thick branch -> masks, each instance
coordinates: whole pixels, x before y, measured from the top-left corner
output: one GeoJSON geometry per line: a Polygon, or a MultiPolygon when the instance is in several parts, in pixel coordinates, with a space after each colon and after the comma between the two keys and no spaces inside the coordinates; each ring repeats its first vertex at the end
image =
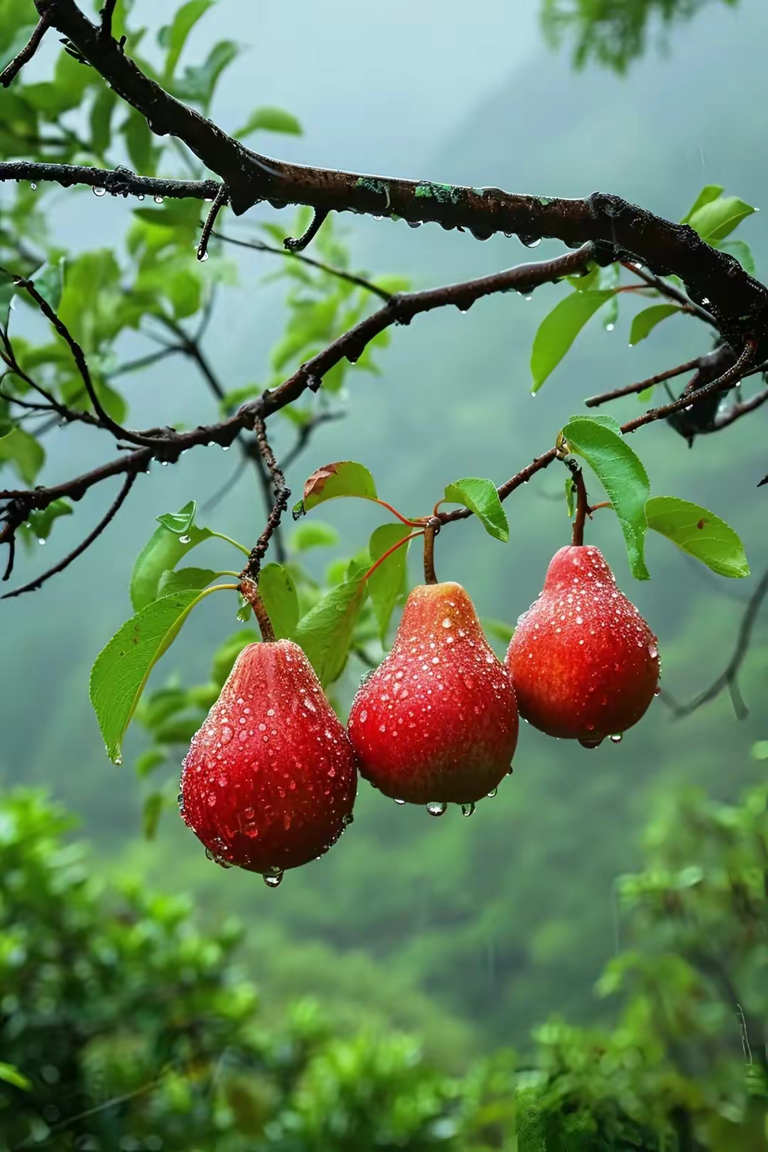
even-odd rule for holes
{"type": "Polygon", "coordinates": [[[685,283],[694,303],[710,312],[725,339],[740,348],[751,335],[768,348],[768,290],[746,274],[736,259],[707,245],[689,225],[675,225],[617,197],[598,193],[579,201],[510,194],[499,189],[463,187],[400,179],[389,179],[290,164],[261,156],[227,135],[215,125],[165,91],[126,57],[114,39],[104,37],[72,0],[34,0],[39,14],[68,38],[126,102],[143,114],[155,134],[176,136],[228,185],[233,211],[239,215],[264,198],[278,207],[288,203],[306,204],[320,211],[350,211],[400,217],[411,223],[434,221],[447,228],[466,228],[482,240],[500,231],[526,238],[552,237],[572,246],[590,241],[610,244],[614,256],[643,263],[656,275],[677,274],[685,283]]]}

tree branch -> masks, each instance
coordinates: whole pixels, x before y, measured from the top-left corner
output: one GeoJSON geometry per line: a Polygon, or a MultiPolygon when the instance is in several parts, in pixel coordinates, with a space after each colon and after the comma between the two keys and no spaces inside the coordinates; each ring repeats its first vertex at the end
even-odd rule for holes
{"type": "Polygon", "coordinates": [[[711,686],[684,704],[680,704],[664,689],[661,694],[662,701],[670,708],[675,718],[682,718],[691,714],[703,705],[716,698],[727,688],[730,694],[735,713],[738,719],[744,719],[748,714],[748,710],[741,696],[738,685],[738,676],[749,649],[752,634],[759,612],[768,590],[768,570],[763,576],[749,602],[743,615],[734,652],[724,671],[711,686]]]}
{"type": "MultiPolygon", "coordinates": [[[[128,495],[136,479],[136,471],[128,473],[117,497],[106,514],[89,535],[71,552],[61,561],[53,567],[27,584],[3,595],[0,599],[9,599],[40,588],[47,580],[63,571],[76,559],[85,552],[104,531],[117,514],[128,495]]],[[[2,579],[7,580],[11,574],[8,569],[2,579]]]]}
{"type": "MultiPolygon", "coordinates": [[[[260,567],[272,537],[279,526],[283,512],[286,510],[291,493],[286,483],[284,475],[277,463],[267,438],[265,423],[261,417],[257,417],[255,423],[256,443],[273,483],[274,502],[265,527],[249,556],[247,563],[240,575],[243,584],[257,586],[260,567]]],[[[243,588],[243,594],[250,600],[247,589],[243,588]]]]}
{"type": "Polygon", "coordinates": [[[330,265],[297,251],[282,248],[278,248],[257,240],[247,241],[230,236],[214,230],[212,235],[225,242],[236,246],[277,255],[284,258],[293,259],[369,291],[387,302],[393,294],[379,287],[369,280],[330,265]]]}
{"type": "Polygon", "coordinates": [[[581,200],[554,199],[505,193],[501,189],[460,187],[429,182],[375,177],[297,165],[267,158],[249,149],[164,90],[127,57],[113,38],[105,38],[72,0],[34,0],[38,13],[69,39],[124,100],[145,116],[153,133],[177,137],[228,186],[233,210],[238,216],[264,198],[277,207],[290,203],[306,204],[320,211],[355,211],[368,214],[396,216],[414,224],[431,221],[448,228],[464,228],[483,240],[500,231],[526,238],[552,237],[570,245],[601,241],[611,248],[611,257],[643,262],[654,275],[677,274],[685,283],[693,303],[708,310],[726,341],[739,348],[750,338],[768,353],[768,289],[750,277],[733,257],[708,246],[689,225],[675,225],[617,197],[598,193],[581,200]]]}
{"type": "Polygon", "coordinates": [[[27,43],[0,74],[0,85],[7,89],[24,66],[35,54],[50,24],[46,16],[41,16],[27,43]]]}
{"type": "Polygon", "coordinates": [[[698,357],[678,366],[641,381],[593,396],[585,400],[585,406],[589,408],[596,407],[616,399],[639,392],[691,371],[697,370],[701,359],[698,357]]]}

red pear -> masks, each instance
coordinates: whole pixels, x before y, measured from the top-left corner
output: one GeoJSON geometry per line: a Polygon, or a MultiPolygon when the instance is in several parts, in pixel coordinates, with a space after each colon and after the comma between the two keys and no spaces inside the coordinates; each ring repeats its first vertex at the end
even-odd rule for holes
{"type": "Polygon", "coordinates": [[[574,545],[561,548],[550,562],[542,593],[519,621],[507,653],[507,666],[512,676],[521,715],[538,729],[553,737],[577,739],[586,746],[597,746],[607,735],[616,739],[641,719],[658,689],[660,667],[656,638],[635,607],[617,588],[613,574],[599,550],[594,546],[574,545]]]}
{"type": "Polygon", "coordinates": [[[518,711],[510,678],[486,640],[470,597],[459,584],[450,582],[418,586],[409,595],[391,652],[357,692],[350,714],[349,733],[363,776],[389,797],[417,804],[430,804],[433,814],[442,812],[447,801],[469,806],[493,790],[509,770],[518,735],[518,711]]]}
{"type": "Polygon", "coordinates": [[[181,816],[218,862],[262,873],[269,885],[275,886],[285,869],[297,867],[320,856],[332,846],[350,821],[356,790],[356,765],[347,734],[330,706],[306,655],[293,641],[252,643],[240,653],[216,703],[192,741],[181,772],[181,816]]]}

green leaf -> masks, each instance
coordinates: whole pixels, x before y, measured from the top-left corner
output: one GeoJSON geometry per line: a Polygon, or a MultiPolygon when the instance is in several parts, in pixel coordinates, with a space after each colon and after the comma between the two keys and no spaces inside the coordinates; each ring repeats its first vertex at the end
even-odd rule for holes
{"type": "Polygon", "coordinates": [[[666,496],[650,498],[645,505],[648,527],[672,540],[678,547],[696,558],[720,575],[732,578],[743,578],[751,575],[743,544],[735,531],[725,522],[703,507],[685,500],[666,496]]]}
{"type": "Polygon", "coordinates": [[[4,1082],[27,1092],[31,1087],[31,1081],[18,1070],[15,1066],[5,1062],[0,1061],[0,1081],[4,1082]]]}
{"type": "Polygon", "coordinates": [[[113,89],[105,86],[97,95],[93,103],[90,114],[91,146],[96,155],[103,156],[107,151],[111,141],[111,122],[117,99],[117,94],[113,89]]]}
{"type": "Polygon", "coordinates": [[[188,37],[193,27],[215,2],[215,0],[190,0],[178,9],[171,25],[167,25],[160,29],[158,40],[161,47],[167,48],[167,52],[164,70],[164,81],[169,81],[173,76],[175,69],[188,37]]]}
{"type": "Polygon", "coordinates": [[[632,323],[629,340],[629,344],[633,346],[647,338],[650,333],[657,325],[670,316],[682,310],[677,305],[662,304],[648,307],[634,316],[632,323]]]}
{"type": "Polygon", "coordinates": [[[165,750],[154,747],[148,749],[144,752],[136,759],[135,768],[136,773],[139,778],[145,778],[161,765],[167,762],[167,756],[165,750]]]}
{"type": "Polygon", "coordinates": [[[178,563],[193,547],[212,536],[212,532],[206,528],[200,528],[194,525],[195,503],[190,501],[179,513],[159,517],[160,525],[138,556],[134,566],[130,586],[131,603],[136,610],[142,609],[156,599],[161,579],[166,572],[174,569],[178,563]]]}
{"type": "Polygon", "coordinates": [[[693,215],[701,208],[719,198],[724,190],[723,186],[715,185],[706,185],[699,194],[694,204],[685,217],[682,218],[681,223],[688,223],[693,215]]]}
{"type": "Polygon", "coordinates": [[[473,477],[469,477],[454,482],[446,486],[444,496],[446,501],[463,504],[476,514],[489,534],[503,542],[508,542],[509,536],[508,523],[495,486],[491,480],[473,477]]]}
{"type": "Polygon", "coordinates": [[[122,626],[98,656],[91,671],[89,693],[109,755],[115,763],[120,763],[123,738],[153,667],[174,640],[193,607],[215,589],[209,589],[201,593],[193,590],[173,594],[151,602],[122,626]]]}
{"type": "MultiPolygon", "coordinates": [[[[404,545],[398,548],[369,575],[367,582],[368,591],[379,626],[379,633],[382,641],[384,640],[395,605],[405,591],[408,545],[404,545]]],[[[371,563],[375,562],[400,541],[405,539],[414,530],[409,526],[398,523],[382,525],[372,533],[369,545],[371,563]]]]}
{"type": "Polygon", "coordinates": [[[29,522],[34,533],[38,540],[46,540],[50,534],[53,522],[58,518],[63,516],[72,515],[73,511],[71,504],[66,499],[57,499],[42,511],[33,511],[29,517],[29,522]]]}
{"type": "Polygon", "coordinates": [[[565,298],[544,318],[535,336],[531,359],[531,369],[533,380],[532,392],[536,393],[570,348],[579,332],[596,311],[616,294],[614,289],[575,291],[565,298]]]}
{"type": "Polygon", "coordinates": [[[261,130],[287,134],[302,135],[303,131],[299,121],[289,113],[279,108],[273,107],[260,107],[253,112],[244,125],[233,134],[237,137],[244,137],[256,131],[261,130]]]}
{"type": "Polygon", "coordinates": [[[286,569],[279,564],[273,563],[265,566],[259,574],[258,587],[277,639],[293,638],[299,619],[299,604],[297,591],[292,577],[286,569]]]}
{"type": "Polygon", "coordinates": [[[492,618],[482,617],[481,622],[484,630],[488,633],[504,643],[508,644],[512,637],[515,630],[513,626],[503,621],[492,618]]]}
{"type": "Polygon", "coordinates": [[[725,238],[747,217],[758,210],[737,197],[720,197],[704,205],[691,214],[688,222],[706,242],[715,243],[725,238]]]}
{"type": "Polygon", "coordinates": [[[722,242],[719,246],[720,249],[732,255],[742,266],[749,276],[756,276],[756,267],[754,258],[750,247],[746,242],[739,240],[730,240],[722,242]]]}
{"type": "Polygon", "coordinates": [[[137,111],[132,109],[120,127],[120,132],[124,137],[130,160],[136,171],[144,175],[153,175],[156,167],[159,152],[154,143],[154,136],[149,128],[145,117],[137,111]]]}
{"type": "MultiPolygon", "coordinates": [[[[54,311],[58,311],[63,291],[64,283],[65,257],[61,256],[56,261],[44,263],[31,277],[38,292],[54,311]]],[[[22,298],[37,309],[37,305],[24,293],[22,298]]]]}
{"type": "Polygon", "coordinates": [[[200,590],[212,582],[221,573],[211,570],[194,567],[186,567],[176,571],[167,570],[162,573],[157,590],[157,598],[186,590],[200,590]]]}
{"type": "Polygon", "coordinates": [[[576,290],[582,292],[586,291],[598,286],[601,273],[600,265],[594,264],[585,274],[578,276],[566,277],[567,282],[576,290]]]}
{"type": "Polygon", "coordinates": [[[219,41],[210,51],[203,65],[187,67],[182,76],[174,86],[174,94],[183,100],[192,101],[201,105],[206,113],[212,100],[217,83],[222,73],[233,61],[239,53],[239,47],[234,41],[219,41]]]}
{"type": "Polygon", "coordinates": [[[156,517],[157,522],[174,534],[181,536],[186,535],[194,523],[197,507],[196,501],[192,500],[187,503],[178,513],[166,513],[156,517]]]}
{"type": "Polygon", "coordinates": [[[568,517],[572,519],[575,509],[575,503],[574,498],[576,489],[572,477],[568,476],[565,481],[565,496],[566,500],[568,517]]]}
{"type": "Polygon", "coordinates": [[[37,440],[28,433],[17,427],[0,439],[0,463],[10,463],[21,480],[28,485],[32,485],[45,459],[44,450],[37,440]]]}
{"type": "Polygon", "coordinates": [[[338,544],[340,538],[336,529],[330,525],[317,521],[303,523],[290,535],[288,542],[289,548],[296,552],[302,552],[313,548],[331,546],[338,544]]]}
{"type": "Polygon", "coordinates": [[[305,652],[321,682],[325,686],[334,682],[341,675],[347,660],[356,616],[365,596],[366,588],[363,582],[363,572],[358,572],[355,576],[334,588],[321,599],[299,622],[295,636],[296,641],[305,652]]]}
{"type": "Polygon", "coordinates": [[[159,792],[153,792],[148,795],[143,802],[142,811],[142,821],[144,837],[148,840],[154,840],[159,822],[165,802],[163,794],[159,792]]]}
{"type": "Polygon", "coordinates": [[[571,450],[585,458],[596,474],[612,503],[623,532],[631,571],[637,579],[650,579],[644,558],[644,542],[647,525],[645,507],[650,494],[650,486],[644,466],[622,436],[615,421],[609,417],[575,416],[561,430],[571,450]]]}
{"type": "Polygon", "coordinates": [[[371,474],[365,466],[353,461],[342,461],[329,464],[310,475],[304,486],[303,499],[293,508],[295,517],[330,499],[352,496],[369,499],[376,499],[377,495],[375,483],[371,474]]]}

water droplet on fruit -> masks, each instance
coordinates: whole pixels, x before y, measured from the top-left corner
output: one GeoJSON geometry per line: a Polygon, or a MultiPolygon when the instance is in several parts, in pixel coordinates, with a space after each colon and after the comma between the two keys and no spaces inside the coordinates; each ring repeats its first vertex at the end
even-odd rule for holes
{"type": "Polygon", "coordinates": [[[461,805],[462,812],[462,816],[467,817],[472,816],[475,810],[475,803],[471,802],[471,803],[461,805]]]}
{"type": "Polygon", "coordinates": [[[278,888],[283,879],[284,874],[282,870],[277,869],[268,874],[264,875],[263,879],[266,886],[272,889],[278,888]]]}
{"type": "Polygon", "coordinates": [[[427,811],[430,816],[437,817],[443,816],[447,809],[447,804],[444,802],[431,802],[427,804],[427,811]]]}
{"type": "Polygon", "coordinates": [[[403,805],[407,802],[405,800],[396,798],[394,801],[396,805],[403,805]]]}
{"type": "Polygon", "coordinates": [[[495,798],[498,792],[498,787],[497,787],[488,792],[486,797],[491,798],[495,798]]]}
{"type": "Polygon", "coordinates": [[[593,749],[599,746],[602,742],[602,738],[595,739],[591,739],[579,738],[579,742],[582,747],[589,749],[593,749]]]}
{"type": "Polygon", "coordinates": [[[623,736],[622,732],[617,734],[610,735],[610,739],[612,743],[617,744],[621,743],[623,736]]]}
{"type": "Polygon", "coordinates": [[[659,686],[658,685],[654,691],[654,697],[656,697],[660,696],[661,692],[661,687],[659,686]]]}
{"type": "Polygon", "coordinates": [[[654,660],[658,658],[658,649],[655,644],[651,643],[648,647],[648,651],[650,658],[654,660]]]}

